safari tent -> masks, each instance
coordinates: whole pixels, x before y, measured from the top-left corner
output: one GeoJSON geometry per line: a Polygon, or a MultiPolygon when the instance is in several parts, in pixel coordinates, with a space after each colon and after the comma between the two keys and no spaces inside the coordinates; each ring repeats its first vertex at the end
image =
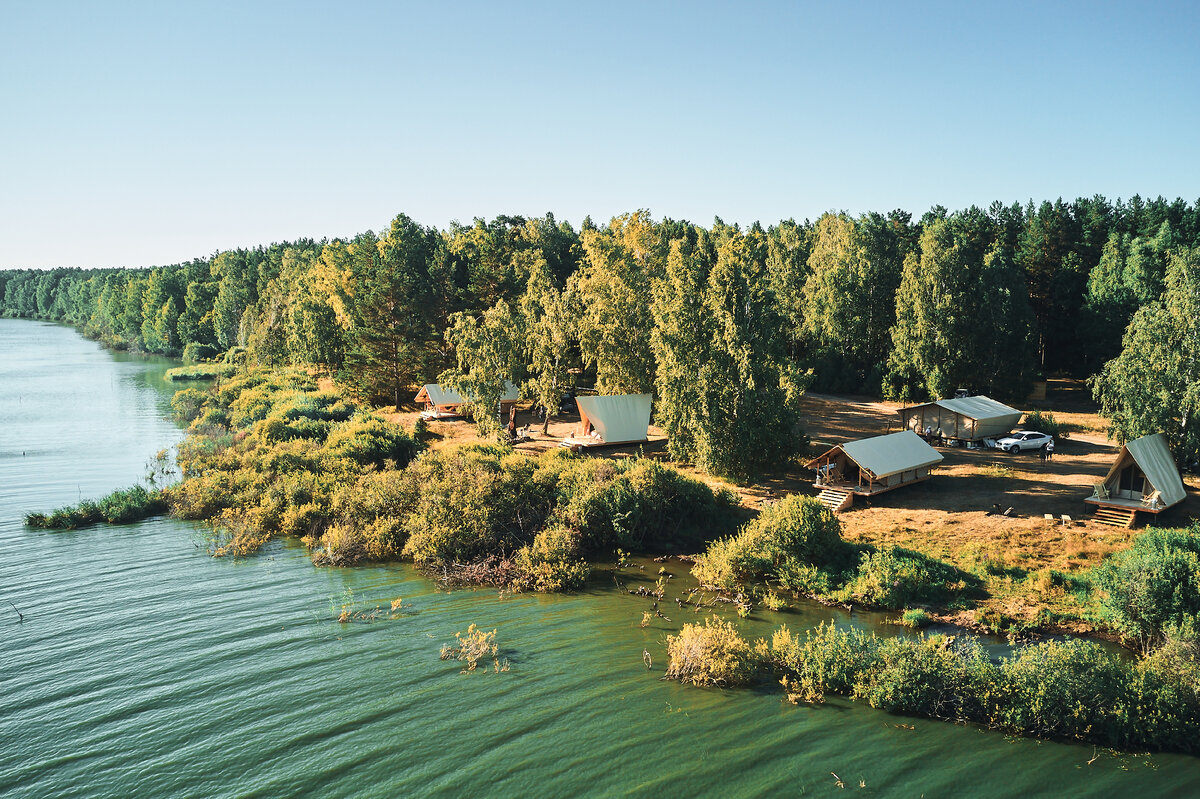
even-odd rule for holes
{"type": "Polygon", "coordinates": [[[836,512],[850,507],[855,495],[870,496],[929,479],[934,468],[944,457],[909,429],[900,432],[845,443],[834,447],[806,464],[808,468],[816,470],[817,476],[814,484],[821,492],[819,499],[836,512]]]}
{"type": "Polygon", "coordinates": [[[575,434],[564,439],[559,446],[578,448],[634,443],[647,441],[651,409],[651,394],[646,394],[632,395],[584,396],[575,397],[582,423],[575,434]]]}
{"type": "Polygon", "coordinates": [[[899,410],[902,427],[922,436],[955,442],[978,442],[985,438],[999,437],[1009,432],[1020,420],[1023,412],[981,395],[938,400],[908,407],[899,410]]]}
{"type": "Polygon", "coordinates": [[[1094,486],[1093,495],[1084,501],[1096,507],[1096,520],[1111,524],[1132,526],[1137,511],[1157,514],[1183,501],[1186,497],[1186,491],[1164,436],[1159,432],[1127,442],[1122,448],[1104,480],[1094,486]]]}
{"type": "MultiPolygon", "coordinates": [[[[436,419],[461,417],[460,406],[469,403],[467,399],[454,390],[439,384],[426,384],[420,390],[414,399],[423,405],[422,417],[436,419]]],[[[519,399],[519,392],[516,386],[509,381],[505,381],[505,391],[501,399],[501,412],[505,411],[519,399]]]]}

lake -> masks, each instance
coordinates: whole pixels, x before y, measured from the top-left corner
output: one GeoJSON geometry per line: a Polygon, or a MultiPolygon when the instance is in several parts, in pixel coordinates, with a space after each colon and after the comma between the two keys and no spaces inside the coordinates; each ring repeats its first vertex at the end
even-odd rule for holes
{"type": "MultiPolygon", "coordinates": [[[[444,591],[404,564],[348,569],[314,568],[300,545],[282,541],[241,562],[208,557],[203,527],[168,519],[66,532],[26,529],[21,518],[132,485],[146,474],[148,461],[183,435],[167,417],[173,387],[162,378],[171,361],[109,352],[64,326],[0,318],[0,797],[573,796],[1194,796],[1200,789],[1200,760],[1184,756],[1104,753],[1087,746],[1018,739],[973,727],[894,716],[834,698],[819,706],[789,706],[775,685],[751,690],[697,689],[662,681],[666,634],[701,616],[663,602],[666,620],[639,627],[647,602],[614,584],[652,583],[658,565],[599,574],[586,590],[566,596],[499,595],[493,590],[444,591]],[[438,660],[439,648],[473,623],[496,633],[510,671],[463,673],[455,662],[438,660]],[[345,605],[361,613],[383,608],[375,621],[337,622],[345,605]],[[653,671],[643,663],[643,648],[653,656],[653,671]]],[[[755,613],[744,629],[759,636],[783,622],[798,630],[827,620],[898,632],[879,616],[843,613],[807,603],[778,614],[755,613]]],[[[687,585],[686,566],[675,562],[673,586],[687,585]]]]}

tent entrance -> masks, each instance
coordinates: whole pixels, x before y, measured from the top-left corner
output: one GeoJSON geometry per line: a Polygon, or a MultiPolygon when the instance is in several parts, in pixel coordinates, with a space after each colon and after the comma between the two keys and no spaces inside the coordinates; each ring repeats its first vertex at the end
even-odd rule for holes
{"type": "Polygon", "coordinates": [[[1145,492],[1146,482],[1144,474],[1136,462],[1132,462],[1120,469],[1117,494],[1118,498],[1140,500],[1145,492]]]}

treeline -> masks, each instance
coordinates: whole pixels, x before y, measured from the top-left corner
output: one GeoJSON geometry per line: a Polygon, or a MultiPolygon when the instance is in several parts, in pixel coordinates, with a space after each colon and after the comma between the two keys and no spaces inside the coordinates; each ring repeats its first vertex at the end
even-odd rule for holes
{"type": "MultiPolygon", "coordinates": [[[[201,359],[241,346],[260,364],[311,366],[328,372],[362,399],[399,405],[412,385],[440,378],[472,393],[485,408],[507,378],[523,385],[526,394],[553,408],[565,382],[579,380],[606,392],[654,392],[657,422],[668,431],[673,453],[717,473],[740,478],[788,457],[800,443],[787,406],[807,386],[829,391],[859,391],[907,400],[947,394],[960,386],[1014,401],[1024,397],[1038,374],[1094,375],[1123,351],[1123,337],[1136,313],[1162,302],[1172,285],[1169,264],[1200,244],[1200,211],[1195,203],[1135,198],[1113,203],[1103,197],[950,211],[938,206],[916,221],[907,213],[827,214],[813,222],[741,227],[716,220],[709,227],[632,212],[599,227],[588,219],[578,231],[550,215],[533,219],[503,216],[439,231],[400,214],[386,231],[331,241],[302,241],[220,253],[181,264],[142,270],[0,271],[2,313],[66,321],[113,346],[201,359]]],[[[1188,412],[1172,406],[1140,424],[1187,428],[1188,412]]],[[[1124,392],[1108,391],[1114,418],[1129,404],[1124,392]]]]}

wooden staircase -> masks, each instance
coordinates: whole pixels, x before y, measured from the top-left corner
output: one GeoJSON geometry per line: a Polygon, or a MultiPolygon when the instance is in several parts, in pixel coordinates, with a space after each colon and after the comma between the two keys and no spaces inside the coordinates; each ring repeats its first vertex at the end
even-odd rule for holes
{"type": "Polygon", "coordinates": [[[1100,507],[1095,510],[1092,518],[1097,522],[1103,524],[1116,527],[1129,528],[1133,527],[1136,514],[1135,509],[1130,509],[1106,507],[1100,507]]]}
{"type": "Polygon", "coordinates": [[[829,508],[835,513],[848,509],[852,505],[854,494],[850,491],[828,487],[823,489],[817,498],[824,505],[829,508]]]}

